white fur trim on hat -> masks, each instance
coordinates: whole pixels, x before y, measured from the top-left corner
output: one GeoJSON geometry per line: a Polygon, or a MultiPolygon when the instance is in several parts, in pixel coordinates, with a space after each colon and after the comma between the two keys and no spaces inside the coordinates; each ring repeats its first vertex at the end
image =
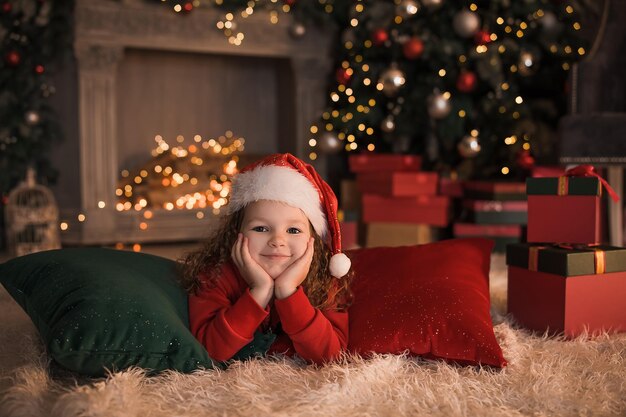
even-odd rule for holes
{"type": "Polygon", "coordinates": [[[341,278],[349,272],[351,266],[351,262],[349,258],[343,253],[338,253],[333,255],[330,259],[329,266],[329,270],[331,275],[337,278],[341,278]]]}
{"type": "Polygon", "coordinates": [[[251,170],[242,172],[234,177],[229,205],[231,212],[235,212],[253,202],[261,200],[269,200],[282,202],[302,210],[309,220],[318,235],[324,238],[328,231],[328,225],[322,207],[318,190],[308,179],[293,168],[275,165],[260,165],[251,170]]]}

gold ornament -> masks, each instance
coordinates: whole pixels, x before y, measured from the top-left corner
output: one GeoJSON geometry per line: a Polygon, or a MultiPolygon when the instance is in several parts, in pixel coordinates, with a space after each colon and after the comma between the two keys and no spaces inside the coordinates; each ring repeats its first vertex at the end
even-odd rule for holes
{"type": "Polygon", "coordinates": [[[518,68],[519,73],[524,76],[528,76],[532,75],[537,72],[538,64],[539,59],[537,55],[530,51],[526,50],[522,50],[519,57],[518,68]]]}
{"type": "Polygon", "coordinates": [[[468,10],[462,10],[455,15],[453,21],[453,27],[456,33],[462,37],[468,38],[474,35],[478,30],[480,26],[480,20],[477,14],[468,10]]]}
{"type": "Polygon", "coordinates": [[[38,112],[36,111],[31,110],[26,112],[24,117],[27,124],[32,126],[38,124],[40,120],[40,116],[38,112]]]}
{"type": "Polygon", "coordinates": [[[390,115],[385,118],[381,124],[381,129],[383,132],[390,133],[394,131],[395,129],[395,122],[393,116],[390,115]]]}
{"type": "Polygon", "coordinates": [[[465,135],[457,145],[457,149],[460,155],[465,158],[472,158],[478,155],[481,150],[481,146],[478,137],[473,136],[469,135],[465,135]]]}
{"type": "Polygon", "coordinates": [[[427,109],[429,116],[434,119],[441,119],[445,117],[449,114],[451,109],[451,105],[449,101],[449,94],[443,93],[438,92],[440,91],[436,91],[428,97],[427,109]]]}
{"type": "Polygon", "coordinates": [[[396,11],[398,15],[405,19],[414,16],[419,10],[419,4],[414,0],[402,0],[397,7],[396,11]]]}
{"type": "Polygon", "coordinates": [[[342,143],[335,132],[329,131],[321,133],[317,141],[317,144],[321,152],[325,154],[334,154],[339,152],[342,148],[342,143]]]}
{"type": "Polygon", "coordinates": [[[379,81],[383,86],[382,90],[385,95],[389,97],[395,96],[403,85],[405,84],[405,74],[393,64],[391,67],[383,71],[379,80],[379,81]]]}
{"type": "Polygon", "coordinates": [[[303,37],[306,33],[306,29],[305,25],[300,22],[296,22],[289,28],[289,32],[292,37],[297,39],[303,37]]]}

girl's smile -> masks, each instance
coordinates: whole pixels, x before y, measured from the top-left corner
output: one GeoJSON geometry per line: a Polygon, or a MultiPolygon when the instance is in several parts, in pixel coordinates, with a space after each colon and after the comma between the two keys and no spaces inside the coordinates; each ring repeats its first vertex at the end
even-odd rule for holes
{"type": "Polygon", "coordinates": [[[265,200],[260,200],[246,205],[241,231],[248,240],[248,249],[251,256],[274,280],[288,267],[305,253],[311,233],[311,228],[308,218],[301,210],[280,202],[265,200]]]}

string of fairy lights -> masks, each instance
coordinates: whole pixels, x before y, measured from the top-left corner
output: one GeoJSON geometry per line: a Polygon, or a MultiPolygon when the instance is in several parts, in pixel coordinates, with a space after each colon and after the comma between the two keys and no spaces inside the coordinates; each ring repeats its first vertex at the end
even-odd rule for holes
{"type": "MultiPolygon", "coordinates": [[[[239,156],[245,147],[245,139],[234,135],[232,131],[227,131],[224,135],[214,138],[205,139],[196,134],[190,144],[185,144],[184,135],[177,135],[175,144],[171,145],[160,135],[155,136],[155,146],[151,151],[151,159],[141,166],[133,169],[122,169],[115,192],[117,199],[115,209],[119,212],[137,212],[141,218],[137,227],[142,231],[148,230],[156,211],[166,212],[177,210],[196,211],[195,217],[200,220],[204,218],[207,211],[214,215],[219,215],[222,208],[228,204],[232,178],[239,170],[239,156]]],[[[62,231],[69,230],[70,221],[64,220],[59,224],[62,231]]],[[[77,222],[82,223],[88,220],[84,213],[78,213],[77,222]]],[[[103,209],[107,206],[104,201],[98,201],[98,208],[103,209]]],[[[142,247],[134,243],[133,248],[138,250],[142,247]]],[[[121,242],[117,247],[124,247],[121,242]]]]}

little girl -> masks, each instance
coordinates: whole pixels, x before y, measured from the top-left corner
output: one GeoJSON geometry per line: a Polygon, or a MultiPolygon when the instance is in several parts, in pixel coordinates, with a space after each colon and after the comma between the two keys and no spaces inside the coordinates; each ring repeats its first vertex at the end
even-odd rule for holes
{"type": "Polygon", "coordinates": [[[322,363],[336,357],[346,348],[348,340],[348,315],[346,310],[350,302],[349,277],[350,261],[341,251],[341,239],[337,215],[337,199],[329,185],[321,179],[313,167],[290,154],[275,154],[243,169],[233,180],[228,214],[224,217],[222,225],[202,249],[187,256],[184,263],[183,283],[189,293],[189,310],[191,331],[207,350],[210,357],[218,361],[227,361],[252,345],[259,335],[270,341],[268,353],[297,354],[308,361],[322,363]]]}

